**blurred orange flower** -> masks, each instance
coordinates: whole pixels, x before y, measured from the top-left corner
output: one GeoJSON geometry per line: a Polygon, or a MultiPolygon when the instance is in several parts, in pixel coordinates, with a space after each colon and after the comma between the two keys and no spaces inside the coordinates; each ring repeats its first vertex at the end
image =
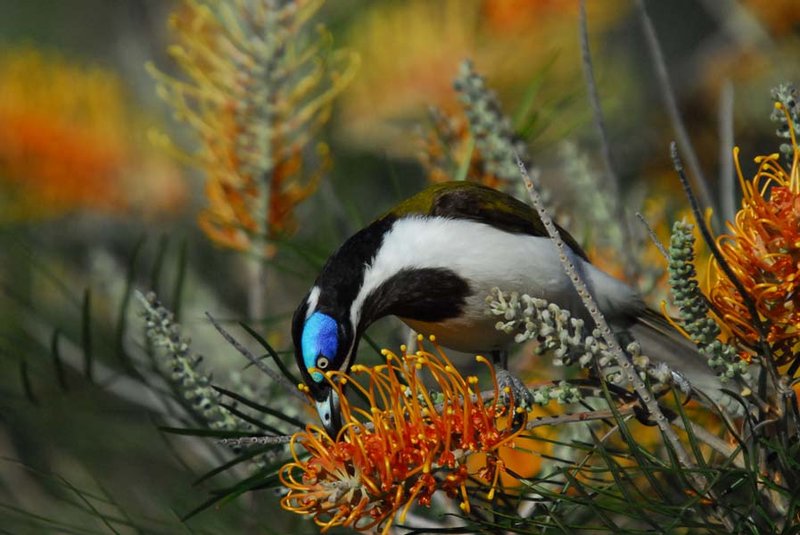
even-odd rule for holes
{"type": "Polygon", "coordinates": [[[792,32],[800,30],[800,4],[795,0],[744,0],[743,2],[770,31],[776,36],[782,36],[792,32]]]}
{"type": "Polygon", "coordinates": [[[509,410],[498,402],[499,392],[492,365],[483,357],[476,358],[490,369],[493,382],[487,402],[480,394],[477,376],[463,377],[437,347],[438,355],[424,350],[398,356],[385,349],[386,364],[372,367],[354,365],[350,376],[330,371],[327,379],[340,395],[343,427],[335,441],[314,425],[292,437],[293,461],[282,468],[279,476],[289,492],[280,502],[285,509],[301,514],[310,514],[324,531],[337,525],[366,530],[383,526],[382,533],[387,533],[398,510],[401,523],[412,504],[429,505],[434,492],[440,490],[452,498],[460,497],[462,510],[470,512],[468,481],[476,478],[488,488],[487,499],[493,499],[498,481],[507,468],[500,451],[512,448],[528,416],[521,409],[509,410]],[[346,382],[361,391],[370,403],[367,409],[358,408],[348,402],[342,390],[346,382]],[[441,393],[430,392],[423,375],[431,379],[441,393]]]}
{"type": "MultiPolygon", "coordinates": [[[[800,234],[800,152],[789,117],[792,153],[791,167],[787,170],[780,162],[780,154],[773,154],[754,158],[759,167],[752,181],[746,181],[738,164],[738,149],[736,153],[737,170],[743,194],[742,206],[729,227],[730,233],[719,237],[718,244],[724,257],[746,290],[767,330],[767,341],[780,365],[797,355],[800,346],[800,234]]],[[[710,295],[711,299],[723,316],[724,323],[744,342],[752,344],[758,340],[759,335],[744,299],[715,262],[712,267],[714,281],[710,295]]]]}
{"type": "Polygon", "coordinates": [[[56,54],[30,48],[8,50],[0,58],[0,181],[7,197],[0,205],[4,221],[55,216],[77,210],[85,209],[116,213],[131,210],[150,212],[175,210],[185,199],[185,188],[174,165],[155,151],[146,141],[146,124],[140,117],[141,111],[133,108],[120,80],[114,73],[100,68],[81,66],[56,54]]]}

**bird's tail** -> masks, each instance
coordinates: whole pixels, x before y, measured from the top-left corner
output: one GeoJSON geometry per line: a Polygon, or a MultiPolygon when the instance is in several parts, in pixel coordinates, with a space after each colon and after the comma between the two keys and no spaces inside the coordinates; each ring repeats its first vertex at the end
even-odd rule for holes
{"type": "Polygon", "coordinates": [[[642,354],[648,356],[652,361],[665,363],[671,370],[678,372],[690,383],[693,389],[701,392],[734,415],[742,411],[741,405],[720,390],[723,386],[719,378],[708,364],[706,357],[701,354],[695,344],[680,333],[660,314],[647,308],[628,329],[640,345],[642,354]]]}

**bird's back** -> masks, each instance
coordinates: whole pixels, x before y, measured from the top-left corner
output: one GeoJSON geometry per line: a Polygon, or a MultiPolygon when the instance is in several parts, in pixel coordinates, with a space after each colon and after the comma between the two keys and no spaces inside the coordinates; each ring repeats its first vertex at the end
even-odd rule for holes
{"type": "MultiPolygon", "coordinates": [[[[547,237],[547,232],[537,213],[532,207],[505,193],[473,182],[459,181],[432,185],[401,203],[379,219],[418,216],[441,217],[479,222],[513,234],[526,234],[539,237],[547,237]]],[[[584,251],[568,232],[556,225],[562,239],[579,257],[588,260],[584,251]]]]}

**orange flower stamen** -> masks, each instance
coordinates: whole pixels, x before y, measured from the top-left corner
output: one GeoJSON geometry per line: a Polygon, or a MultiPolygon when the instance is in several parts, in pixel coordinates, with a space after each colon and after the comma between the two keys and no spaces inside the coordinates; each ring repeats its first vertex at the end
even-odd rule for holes
{"type": "Polygon", "coordinates": [[[791,166],[788,171],[781,165],[778,153],[758,157],[754,160],[760,167],[752,180],[745,180],[738,157],[740,151],[735,147],[733,154],[737,173],[743,193],[742,206],[732,222],[728,223],[729,233],[717,238],[719,249],[748,294],[747,298],[753,302],[759,317],[752,318],[744,299],[716,264],[712,262],[713,280],[710,297],[735,337],[748,345],[756,344],[760,336],[756,322],[762,323],[766,330],[766,341],[779,365],[789,362],[800,348],[800,259],[800,153],[791,117],[780,103],[775,104],[786,115],[792,150],[791,166]]]}
{"type": "Polygon", "coordinates": [[[324,532],[337,525],[362,530],[382,528],[387,533],[397,513],[402,522],[413,505],[429,506],[433,492],[442,491],[452,498],[460,497],[462,510],[470,512],[467,480],[476,477],[490,484],[489,497],[493,497],[505,465],[498,455],[500,446],[513,447],[510,443],[525,426],[510,426],[513,411],[496,402],[499,392],[492,364],[482,356],[477,359],[489,368],[495,402],[483,403],[477,377],[463,378],[433,340],[436,353],[421,349],[414,354],[383,352],[387,363],[372,367],[355,365],[350,376],[336,371],[325,374],[329,383],[339,395],[344,424],[335,441],[314,424],[294,435],[290,443],[293,460],[281,469],[280,479],[289,492],[281,501],[282,508],[301,514],[310,514],[324,532]],[[352,407],[342,391],[345,381],[365,394],[370,404],[368,410],[352,407]],[[467,467],[467,457],[480,453],[487,461],[473,474],[467,467]],[[423,377],[433,379],[441,394],[431,395],[423,377]]]}

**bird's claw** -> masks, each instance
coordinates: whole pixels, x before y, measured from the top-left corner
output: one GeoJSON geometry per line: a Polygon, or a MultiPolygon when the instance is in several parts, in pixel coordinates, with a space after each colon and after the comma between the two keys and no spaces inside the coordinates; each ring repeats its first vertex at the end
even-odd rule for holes
{"type": "Polygon", "coordinates": [[[523,425],[527,419],[527,415],[534,405],[534,397],[522,381],[510,372],[504,369],[497,370],[497,379],[499,391],[499,401],[514,412],[513,425],[515,428],[523,425]]]}

